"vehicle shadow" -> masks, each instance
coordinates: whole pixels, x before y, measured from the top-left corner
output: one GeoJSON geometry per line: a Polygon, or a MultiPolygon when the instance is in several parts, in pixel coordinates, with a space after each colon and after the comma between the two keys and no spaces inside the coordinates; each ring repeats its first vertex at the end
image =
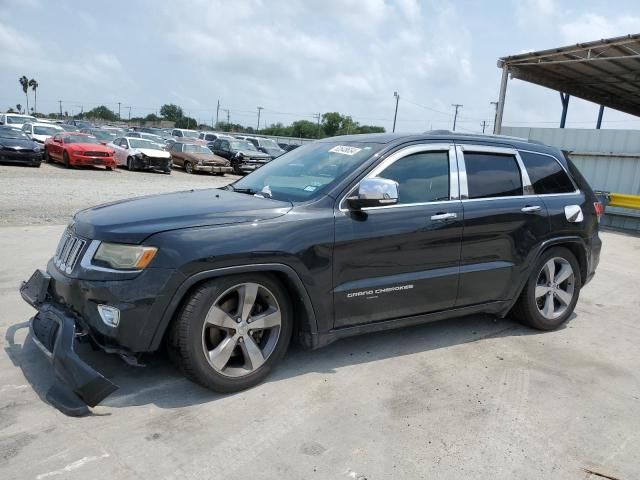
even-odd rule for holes
{"type": "MultiPolygon", "coordinates": [[[[280,382],[290,378],[314,372],[331,375],[343,367],[434,350],[445,349],[465,343],[486,341],[490,339],[513,336],[541,335],[546,333],[529,328],[509,319],[500,319],[487,315],[475,315],[343,339],[319,350],[307,351],[295,345],[290,348],[288,354],[266,382],[280,382]]],[[[82,344],[76,352],[88,363],[117,385],[119,389],[101,403],[107,407],[121,408],[153,404],[160,408],[170,409],[210,402],[233,394],[220,394],[212,392],[185,379],[169,360],[165,352],[159,352],[148,357],[146,366],[142,368],[125,364],[118,356],[92,350],[88,344],[82,344]]],[[[28,335],[23,344],[16,343],[14,339],[17,332],[29,325],[25,322],[8,327],[5,337],[6,343],[5,351],[15,366],[21,369],[26,380],[45,403],[45,394],[53,383],[52,367],[28,335]]],[[[561,329],[566,327],[576,316],[575,312],[561,329]]]]}
{"type": "MultiPolygon", "coordinates": [[[[106,167],[102,166],[87,165],[77,166],[77,165],[67,168],[64,164],[51,161],[42,163],[54,168],[63,170],[96,171],[106,171],[106,167]]],[[[112,170],[117,172],[117,169],[112,170]]]]}

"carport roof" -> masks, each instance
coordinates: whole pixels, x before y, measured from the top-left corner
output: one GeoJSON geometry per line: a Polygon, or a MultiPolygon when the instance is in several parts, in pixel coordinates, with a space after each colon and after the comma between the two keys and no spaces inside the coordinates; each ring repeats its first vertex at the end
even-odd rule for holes
{"type": "Polygon", "coordinates": [[[640,116],[640,33],[622,37],[618,37],[552,49],[505,57],[498,60],[498,65],[501,69],[506,66],[512,77],[550,88],[630,114],[640,116]]]}

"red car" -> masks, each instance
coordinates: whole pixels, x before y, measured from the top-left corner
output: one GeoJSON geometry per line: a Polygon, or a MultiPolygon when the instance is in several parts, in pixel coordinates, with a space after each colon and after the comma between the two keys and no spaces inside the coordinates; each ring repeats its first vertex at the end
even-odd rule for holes
{"type": "Polygon", "coordinates": [[[116,162],[114,156],[114,151],[110,148],[102,145],[96,137],[88,134],[75,132],[62,132],[47,139],[44,144],[44,157],[45,161],[50,161],[61,162],[68,168],[75,166],[104,166],[108,170],[112,170],[116,168],[116,162]]]}

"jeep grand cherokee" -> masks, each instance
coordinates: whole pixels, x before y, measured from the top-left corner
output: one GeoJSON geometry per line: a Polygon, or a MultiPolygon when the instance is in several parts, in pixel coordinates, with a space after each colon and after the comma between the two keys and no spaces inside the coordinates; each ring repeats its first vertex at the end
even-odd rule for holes
{"type": "Polygon", "coordinates": [[[21,290],[24,299],[39,311],[31,321],[33,338],[50,358],[58,381],[47,396],[54,405],[72,416],[83,413],[118,388],[74,354],[73,343],[81,338],[133,362],[143,353],[166,347],[187,378],[216,391],[230,392],[251,387],[265,378],[284,355],[293,336],[307,348],[317,348],[346,336],[482,312],[504,317],[508,314],[536,329],[551,330],[565,322],[574,309],[581,288],[593,277],[601,250],[597,224],[603,208],[572,162],[555,148],[504,137],[429,133],[418,135],[381,134],[337,137],[314,142],[288,153],[225,188],[180,192],[121,201],[80,211],[72,219],[45,271],[37,270],[21,290]]]}

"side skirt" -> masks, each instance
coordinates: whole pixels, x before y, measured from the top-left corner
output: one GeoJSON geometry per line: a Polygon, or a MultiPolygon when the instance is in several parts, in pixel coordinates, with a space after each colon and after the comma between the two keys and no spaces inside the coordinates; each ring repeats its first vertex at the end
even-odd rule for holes
{"type": "Polygon", "coordinates": [[[453,318],[466,316],[479,313],[504,316],[505,309],[509,307],[510,301],[498,301],[481,304],[414,316],[381,321],[373,323],[352,326],[333,329],[325,333],[318,333],[314,335],[309,335],[302,342],[304,346],[314,349],[323,347],[340,339],[358,335],[417,325],[453,318]]]}

